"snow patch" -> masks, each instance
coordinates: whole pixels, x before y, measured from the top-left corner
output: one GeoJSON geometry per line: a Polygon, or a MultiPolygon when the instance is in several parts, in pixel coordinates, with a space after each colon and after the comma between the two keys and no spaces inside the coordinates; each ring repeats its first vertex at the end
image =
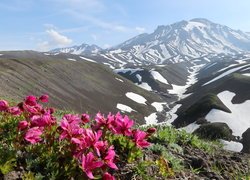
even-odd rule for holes
{"type": "Polygon", "coordinates": [[[145,121],[146,121],[146,125],[155,124],[157,124],[157,120],[158,122],[156,113],[154,113],[150,114],[148,117],[144,117],[145,121]]]}
{"type": "Polygon", "coordinates": [[[79,56],[81,59],[85,60],[90,62],[97,63],[97,62],[91,59],[85,57],[79,56]]]}
{"type": "Polygon", "coordinates": [[[129,113],[133,111],[137,112],[135,110],[128,106],[120,103],[118,103],[116,107],[118,109],[124,112],[129,112],[129,113]]]}
{"type": "Polygon", "coordinates": [[[121,82],[124,82],[122,79],[116,78],[115,79],[121,82]]]}
{"type": "Polygon", "coordinates": [[[143,82],[140,84],[135,84],[138,86],[148,91],[152,91],[151,85],[150,87],[147,83],[143,82]]]}
{"type": "Polygon", "coordinates": [[[181,106],[181,104],[177,104],[169,111],[167,116],[169,116],[169,118],[167,122],[167,123],[171,124],[178,116],[176,113],[177,111],[181,106]]]}
{"type": "Polygon", "coordinates": [[[250,73],[245,73],[241,75],[247,76],[250,76],[250,73]]]}
{"type": "Polygon", "coordinates": [[[250,100],[248,100],[240,104],[233,104],[231,101],[235,95],[236,94],[229,91],[224,91],[218,94],[217,93],[218,98],[230,109],[232,113],[228,113],[220,110],[214,109],[213,109],[207,114],[205,118],[209,121],[212,122],[222,122],[227,123],[230,128],[232,129],[233,133],[233,135],[237,136],[241,136],[250,126],[249,115],[250,117],[250,110],[249,112],[250,106],[250,100]]]}
{"type": "Polygon", "coordinates": [[[239,67],[231,69],[221,74],[215,78],[211,80],[206,83],[205,83],[201,86],[204,86],[218,80],[224,77],[225,76],[226,76],[233,73],[233,72],[237,72],[236,71],[245,67],[249,66],[249,64],[239,67]]]}
{"type": "Polygon", "coordinates": [[[131,92],[127,92],[126,95],[128,98],[140,104],[145,104],[146,105],[145,101],[146,103],[147,100],[142,96],[138,94],[131,92]]]}
{"type": "Polygon", "coordinates": [[[182,128],[180,128],[180,130],[183,129],[187,132],[189,133],[193,133],[194,131],[200,127],[201,126],[195,123],[192,123],[187,126],[182,128]]]}
{"type": "Polygon", "coordinates": [[[66,58],[71,61],[76,61],[76,59],[70,58],[66,58]]]}
{"type": "Polygon", "coordinates": [[[224,146],[223,148],[227,150],[234,151],[235,152],[239,152],[243,149],[243,145],[241,143],[233,141],[220,140],[224,146]]]}
{"type": "Polygon", "coordinates": [[[114,69],[116,68],[112,65],[108,63],[104,63],[103,64],[108,66],[112,69],[114,69]]]}
{"type": "Polygon", "coordinates": [[[164,110],[164,105],[168,104],[164,102],[154,102],[151,104],[154,108],[155,106],[156,111],[161,112],[164,110]]]}
{"type": "Polygon", "coordinates": [[[143,81],[142,80],[142,76],[140,74],[136,74],[136,76],[139,82],[143,81]]]}
{"type": "Polygon", "coordinates": [[[117,73],[125,73],[130,72],[130,75],[138,71],[143,71],[143,69],[138,69],[140,68],[135,69],[129,68],[125,68],[127,69],[115,69],[114,72],[117,73]]]}
{"type": "Polygon", "coordinates": [[[158,72],[153,70],[149,71],[151,72],[151,74],[155,80],[161,81],[160,82],[165,84],[169,84],[167,80],[158,72]]]}

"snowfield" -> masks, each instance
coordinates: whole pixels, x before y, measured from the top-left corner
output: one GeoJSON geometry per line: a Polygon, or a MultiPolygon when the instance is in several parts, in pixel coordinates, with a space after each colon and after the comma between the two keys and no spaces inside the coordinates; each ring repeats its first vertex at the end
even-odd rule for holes
{"type": "Polygon", "coordinates": [[[116,107],[118,109],[122,111],[123,112],[129,112],[129,113],[133,111],[137,112],[135,110],[128,106],[120,103],[118,103],[116,107]]]}
{"type": "Polygon", "coordinates": [[[222,78],[225,76],[226,76],[235,72],[245,67],[250,66],[249,64],[242,66],[231,69],[223,73],[211,80],[206,83],[205,82],[202,86],[208,85],[209,84],[222,78]]]}
{"type": "Polygon", "coordinates": [[[127,92],[126,95],[128,98],[140,104],[145,104],[146,106],[146,101],[147,101],[144,97],[138,94],[131,92],[127,92]]]}
{"type": "Polygon", "coordinates": [[[233,135],[238,136],[242,136],[242,132],[243,133],[250,127],[250,123],[249,119],[250,115],[250,100],[248,100],[240,104],[232,104],[231,100],[232,100],[235,95],[236,94],[229,91],[223,91],[217,95],[222,102],[230,109],[232,113],[228,113],[220,110],[214,109],[213,109],[209,112],[205,118],[209,121],[212,122],[222,122],[227,123],[230,128],[232,129],[233,133],[233,135]]]}
{"type": "Polygon", "coordinates": [[[168,81],[158,72],[153,70],[151,71],[150,71],[152,76],[153,76],[154,79],[159,81],[160,82],[165,84],[169,84],[168,81]]]}

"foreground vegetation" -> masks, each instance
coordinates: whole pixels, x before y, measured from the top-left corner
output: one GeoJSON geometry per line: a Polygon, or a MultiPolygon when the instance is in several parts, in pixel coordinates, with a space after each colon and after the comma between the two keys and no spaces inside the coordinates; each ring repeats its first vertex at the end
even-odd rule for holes
{"type": "MultiPolygon", "coordinates": [[[[30,180],[35,179],[105,179],[109,180],[116,179],[162,179],[175,178],[188,171],[189,174],[198,174],[204,171],[204,161],[197,165],[193,165],[193,160],[187,163],[184,157],[185,151],[189,150],[214,156],[222,146],[219,142],[201,140],[197,136],[189,134],[184,131],[180,131],[168,126],[142,127],[134,126],[134,121],[127,116],[123,116],[119,113],[105,116],[98,112],[93,119],[87,114],[63,114],[60,110],[58,113],[55,109],[43,106],[42,104],[48,102],[48,96],[44,95],[40,97],[30,96],[26,97],[24,101],[16,105],[9,105],[8,101],[0,100],[0,107],[0,179],[7,176],[13,179],[18,179],[18,178],[30,180]]],[[[231,176],[248,177],[245,172],[234,171],[231,176]]],[[[217,164],[212,164],[212,171],[222,172],[223,168],[217,164]]]]}

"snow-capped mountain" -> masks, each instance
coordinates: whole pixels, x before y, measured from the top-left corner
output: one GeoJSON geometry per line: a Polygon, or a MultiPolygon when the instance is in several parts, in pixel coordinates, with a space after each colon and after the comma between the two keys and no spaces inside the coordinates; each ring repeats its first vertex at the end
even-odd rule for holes
{"type": "Polygon", "coordinates": [[[250,51],[250,34],[239,30],[234,30],[226,26],[214,23],[208,20],[199,18],[186,21],[182,21],[169,25],[158,26],[154,32],[149,34],[145,33],[132,38],[112,48],[100,51],[102,49],[94,45],[90,46],[84,44],[80,46],[75,46],[70,48],[66,48],[53,50],[53,52],[59,52],[90,55],[104,60],[105,62],[113,65],[117,63],[121,65],[127,64],[148,64],[175,63],[184,61],[188,61],[191,59],[202,57],[213,54],[236,54],[248,51],[250,51]]]}
{"type": "Polygon", "coordinates": [[[69,47],[63,48],[58,48],[50,51],[50,52],[55,53],[67,53],[80,55],[80,54],[84,55],[88,55],[95,54],[102,50],[102,48],[101,48],[96,45],[95,45],[81,44],[83,45],[69,47]]]}
{"type": "Polygon", "coordinates": [[[191,19],[193,20],[179,22],[165,26],[158,26],[156,30],[150,34],[142,34],[131,39],[117,46],[106,52],[107,56],[130,62],[142,62],[163,63],[167,61],[175,62],[179,62],[199,57],[213,53],[216,54],[222,53],[227,54],[236,54],[240,52],[250,51],[250,35],[239,30],[234,30],[226,26],[214,23],[205,19],[191,19]]]}
{"type": "Polygon", "coordinates": [[[59,52],[77,54],[86,55],[90,55],[97,58],[106,59],[105,62],[113,65],[117,63],[123,65],[128,63],[136,65],[154,63],[152,64],[173,63],[188,61],[191,59],[202,57],[213,54],[235,54],[250,51],[250,33],[245,32],[238,30],[234,30],[226,26],[214,23],[206,19],[197,18],[187,21],[182,21],[169,25],[158,26],[154,32],[150,34],[145,33],[137,36],[109,49],[102,50],[99,46],[83,44],[80,46],[75,46],[67,48],[56,49],[51,52],[59,52]]]}

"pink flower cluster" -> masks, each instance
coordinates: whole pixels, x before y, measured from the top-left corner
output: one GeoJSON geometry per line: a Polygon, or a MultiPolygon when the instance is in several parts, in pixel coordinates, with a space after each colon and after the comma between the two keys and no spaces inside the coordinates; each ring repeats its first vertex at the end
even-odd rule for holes
{"type": "Polygon", "coordinates": [[[155,129],[150,128],[147,132],[142,131],[137,129],[133,129],[134,121],[127,116],[123,116],[119,113],[114,115],[110,113],[106,117],[100,113],[98,113],[92,122],[88,114],[77,115],[69,114],[64,115],[59,123],[53,114],[55,109],[51,108],[45,108],[38,102],[48,102],[48,95],[44,95],[38,98],[34,96],[27,96],[24,101],[13,107],[10,107],[7,101],[1,100],[0,103],[0,112],[9,113],[14,116],[18,116],[26,118],[18,122],[18,129],[25,141],[31,144],[44,143],[44,144],[52,140],[45,135],[52,129],[56,129],[59,138],[54,140],[66,143],[68,148],[65,148],[72,154],[72,158],[76,158],[81,165],[83,172],[85,172],[88,178],[95,179],[95,175],[101,175],[103,179],[109,180],[116,179],[109,172],[110,169],[117,170],[118,168],[116,164],[118,158],[114,145],[110,144],[108,137],[118,135],[127,137],[132,143],[133,141],[135,147],[140,148],[148,147],[150,144],[147,139],[150,134],[154,133],[155,129]]]}

